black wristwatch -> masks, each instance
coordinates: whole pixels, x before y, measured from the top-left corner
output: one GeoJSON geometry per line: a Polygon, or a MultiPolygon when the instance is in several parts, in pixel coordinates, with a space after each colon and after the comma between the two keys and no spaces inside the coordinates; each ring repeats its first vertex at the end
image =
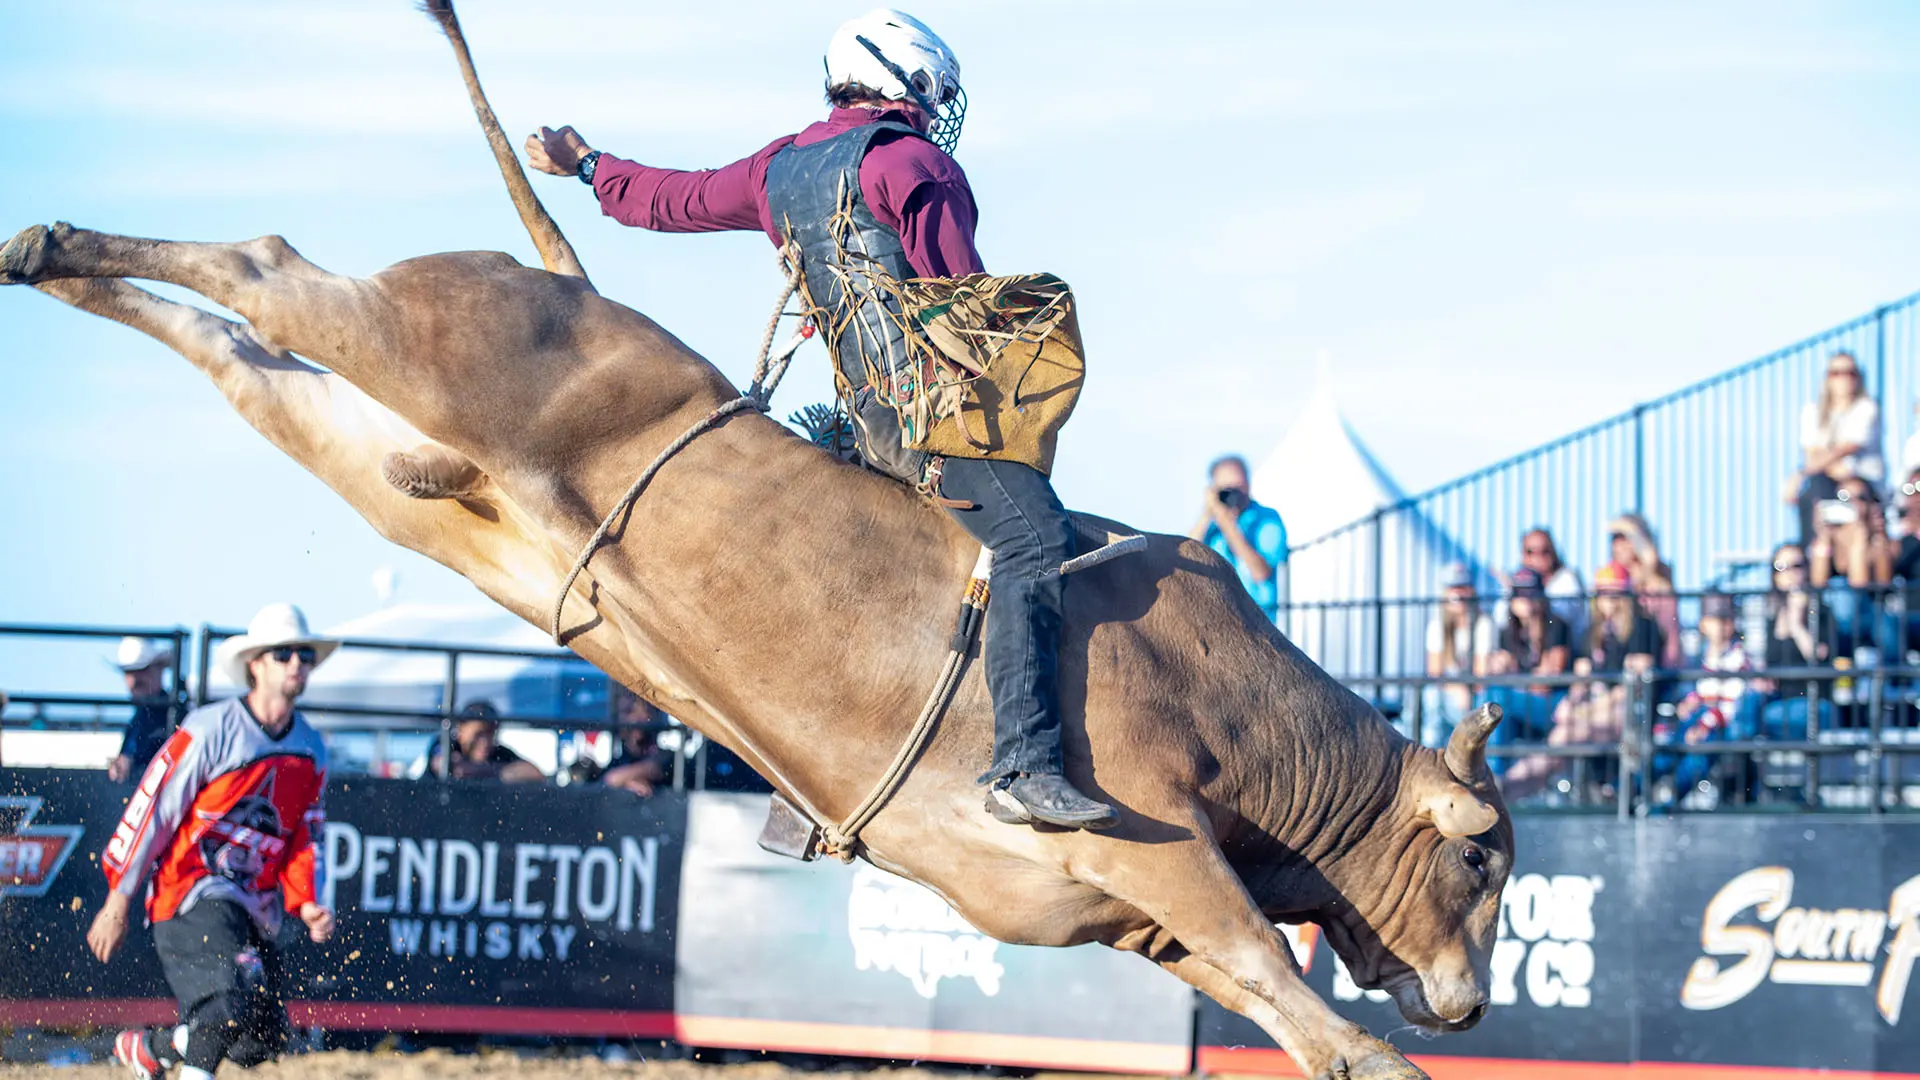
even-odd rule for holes
{"type": "Polygon", "coordinates": [[[576,170],[576,174],[583,183],[591,186],[601,154],[599,150],[591,150],[580,158],[576,170]]]}

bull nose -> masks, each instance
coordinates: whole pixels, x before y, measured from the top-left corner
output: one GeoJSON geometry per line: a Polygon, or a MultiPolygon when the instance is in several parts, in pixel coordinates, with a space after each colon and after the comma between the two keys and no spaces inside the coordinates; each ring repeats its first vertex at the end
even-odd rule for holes
{"type": "Polygon", "coordinates": [[[1488,1010],[1488,1003],[1483,999],[1479,1004],[1475,1005],[1458,1023],[1462,1029],[1473,1027],[1484,1018],[1488,1010]]]}

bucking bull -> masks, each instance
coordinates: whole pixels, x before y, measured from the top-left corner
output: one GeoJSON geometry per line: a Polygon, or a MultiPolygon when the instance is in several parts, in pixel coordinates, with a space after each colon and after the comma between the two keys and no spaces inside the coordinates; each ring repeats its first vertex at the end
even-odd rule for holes
{"type": "MultiPolygon", "coordinates": [[[[1156,535],[1143,553],[1086,571],[1070,592],[1059,679],[1069,777],[1121,810],[1112,832],[1058,832],[1001,824],[981,811],[977,782],[992,739],[990,701],[976,664],[902,786],[861,834],[861,856],[935,891],[981,931],[1006,942],[1060,947],[1095,942],[1142,955],[1262,1026],[1311,1077],[1424,1077],[1393,1048],[1335,1013],[1306,986],[1276,922],[1316,922],[1360,986],[1389,990],[1405,1018],[1429,1031],[1464,1031],[1484,1016],[1501,892],[1513,861],[1513,830],[1485,760],[1497,711],[1484,708],[1459,726],[1444,752],[1415,746],[1295,649],[1260,613],[1224,561],[1193,541],[1156,535]]],[[[159,339],[200,367],[248,422],[350,502],[384,536],[455,569],[508,609],[542,626],[578,551],[643,466],[688,427],[738,394],[716,369],[644,315],[597,294],[529,185],[485,102],[449,5],[433,5],[545,271],[492,251],[429,255],[356,279],[315,267],[277,235],[240,243],[170,242],[35,225],[0,248],[0,284],[23,284],[159,339]],[[126,279],[171,282],[241,314],[241,323],[158,297],[126,279]]],[[[950,518],[901,485],[841,462],[757,412],[741,412],[693,441],[645,489],[565,601],[563,625],[571,647],[625,685],[736,752],[818,822],[845,817],[889,767],[945,657],[952,610],[978,549],[950,518]]]]}

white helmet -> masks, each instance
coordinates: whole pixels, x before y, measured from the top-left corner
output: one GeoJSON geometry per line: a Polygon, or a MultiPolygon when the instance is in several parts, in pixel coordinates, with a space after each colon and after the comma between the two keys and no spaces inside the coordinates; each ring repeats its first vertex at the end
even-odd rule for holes
{"type": "Polygon", "coordinates": [[[965,113],[965,95],[959,83],[960,67],[952,49],[924,23],[899,10],[880,8],[842,24],[831,38],[825,57],[828,89],[848,84],[862,85],[893,101],[912,99],[930,116],[929,139],[950,154],[958,140],[965,113]]]}

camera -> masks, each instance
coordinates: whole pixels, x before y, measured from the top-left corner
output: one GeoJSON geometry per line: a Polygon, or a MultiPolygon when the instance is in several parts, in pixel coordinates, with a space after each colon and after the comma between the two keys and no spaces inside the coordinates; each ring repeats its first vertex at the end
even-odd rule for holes
{"type": "Polygon", "coordinates": [[[1816,518],[1820,523],[1836,527],[1854,524],[1859,520],[1859,509],[1850,502],[1837,500],[1822,500],[1815,505],[1816,518]]]}

